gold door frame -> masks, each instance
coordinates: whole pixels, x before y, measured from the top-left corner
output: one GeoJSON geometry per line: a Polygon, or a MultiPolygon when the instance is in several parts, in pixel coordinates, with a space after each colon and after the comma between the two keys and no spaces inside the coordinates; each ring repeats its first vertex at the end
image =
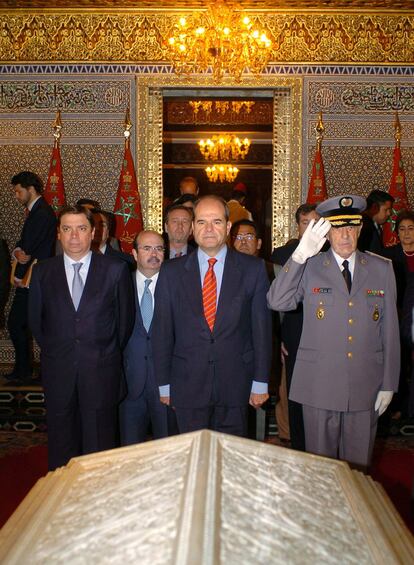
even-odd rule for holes
{"type": "MultiPolygon", "coordinates": [[[[264,76],[259,78],[244,78],[240,83],[227,79],[220,84],[220,88],[250,89],[255,90],[264,89],[273,91],[274,105],[273,142],[272,199],[272,246],[283,245],[294,232],[294,211],[303,199],[300,183],[301,176],[302,130],[302,79],[277,76],[264,76]]],[[[193,76],[190,80],[172,75],[139,75],[136,79],[137,92],[136,117],[136,157],[138,181],[141,195],[145,227],[162,232],[162,207],[163,187],[162,183],[163,109],[163,101],[164,91],[169,88],[207,88],[211,90],[214,86],[211,77],[193,76]]]]}

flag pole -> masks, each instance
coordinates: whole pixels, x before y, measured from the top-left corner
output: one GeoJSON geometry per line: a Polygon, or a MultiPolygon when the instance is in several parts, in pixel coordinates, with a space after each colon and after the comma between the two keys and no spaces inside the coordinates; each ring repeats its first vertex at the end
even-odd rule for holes
{"type": "Polygon", "coordinates": [[[322,116],[322,112],[319,112],[317,123],[315,127],[316,137],[316,148],[314,160],[312,168],[311,175],[306,202],[309,204],[318,204],[328,198],[327,191],[321,148],[322,148],[322,142],[324,138],[325,128],[322,116]]]}
{"type": "Polygon", "coordinates": [[[63,128],[60,109],[58,109],[56,113],[55,122],[54,120],[53,127],[53,135],[55,139],[54,146],[57,147],[60,143],[61,135],[62,128],[63,128]]]}
{"type": "Polygon", "coordinates": [[[65,197],[61,159],[60,150],[60,144],[63,126],[60,108],[58,108],[56,114],[55,119],[52,126],[53,130],[54,141],[51,158],[48,176],[44,192],[44,197],[49,204],[51,205],[57,215],[60,208],[65,205],[65,197]]]}
{"type": "Polygon", "coordinates": [[[396,110],[394,121],[394,137],[395,141],[394,148],[393,164],[390,184],[389,193],[394,199],[391,216],[383,226],[383,242],[386,247],[394,245],[398,243],[398,235],[396,232],[396,222],[398,217],[398,213],[405,209],[409,209],[408,197],[407,195],[405,174],[401,151],[402,128],[398,112],[396,110]]]}
{"type": "Polygon", "coordinates": [[[119,240],[121,248],[124,252],[130,253],[132,249],[134,239],[139,232],[143,229],[143,222],[140,198],[136,176],[134,163],[130,148],[131,132],[133,125],[131,120],[129,107],[127,106],[123,125],[124,129],[123,133],[124,137],[124,155],[121,168],[118,190],[114,206],[115,226],[115,236],[119,240]]]}

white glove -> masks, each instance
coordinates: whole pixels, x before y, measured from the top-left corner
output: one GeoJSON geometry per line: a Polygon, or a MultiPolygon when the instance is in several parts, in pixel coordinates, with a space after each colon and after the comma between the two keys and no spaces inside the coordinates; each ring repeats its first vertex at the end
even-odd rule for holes
{"type": "Polygon", "coordinates": [[[329,221],[321,217],[316,223],[313,219],[310,221],[302,237],[298,246],[292,255],[292,260],[297,263],[304,264],[307,259],[317,254],[323,246],[326,240],[326,235],[332,226],[329,221]]]}
{"type": "Polygon", "coordinates": [[[375,403],[375,411],[378,411],[378,415],[380,416],[384,413],[391,401],[394,393],[390,391],[382,391],[380,390],[377,395],[377,397],[375,403]]]}

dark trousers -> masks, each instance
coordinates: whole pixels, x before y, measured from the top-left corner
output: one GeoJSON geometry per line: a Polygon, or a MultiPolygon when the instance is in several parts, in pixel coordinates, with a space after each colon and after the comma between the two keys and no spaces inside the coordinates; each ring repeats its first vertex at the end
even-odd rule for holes
{"type": "Polygon", "coordinates": [[[209,405],[211,406],[196,408],[184,408],[176,407],[175,411],[177,419],[178,429],[180,433],[185,433],[203,429],[208,429],[220,432],[243,437],[247,437],[248,429],[248,407],[244,406],[228,407],[229,406],[209,405]]]}
{"type": "Polygon", "coordinates": [[[11,340],[15,350],[15,364],[14,373],[19,377],[24,379],[31,375],[32,370],[31,365],[31,335],[28,324],[28,301],[29,293],[28,289],[16,288],[14,297],[8,320],[8,328],[11,340]]]}
{"type": "Polygon", "coordinates": [[[168,437],[169,433],[169,421],[175,416],[171,409],[160,402],[158,387],[152,387],[146,386],[141,395],[137,398],[130,398],[128,395],[122,402],[119,409],[121,446],[144,442],[147,438],[150,422],[151,424],[153,440],[168,437]]]}
{"type": "MultiPolygon", "coordinates": [[[[290,432],[291,447],[296,450],[305,451],[305,437],[303,415],[302,405],[292,400],[288,399],[289,430],[290,432]]],[[[289,355],[285,358],[286,370],[287,392],[289,398],[289,396],[296,356],[296,351],[292,351],[288,350],[289,355]]]]}
{"type": "Polygon", "coordinates": [[[53,401],[49,399],[47,389],[45,389],[48,435],[48,464],[49,470],[53,470],[68,463],[72,457],[110,449],[117,447],[118,417],[118,405],[108,406],[98,409],[92,409],[84,403],[79,395],[77,385],[71,397],[65,406],[57,411],[53,405],[53,401]]]}

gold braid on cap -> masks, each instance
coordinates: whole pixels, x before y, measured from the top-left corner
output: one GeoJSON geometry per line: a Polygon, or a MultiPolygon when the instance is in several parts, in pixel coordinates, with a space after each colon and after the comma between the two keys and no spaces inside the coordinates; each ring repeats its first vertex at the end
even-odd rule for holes
{"type": "Polygon", "coordinates": [[[343,214],[345,215],[340,215],[328,217],[325,218],[334,226],[347,225],[353,225],[357,226],[361,224],[362,216],[363,215],[349,215],[343,214]]]}

